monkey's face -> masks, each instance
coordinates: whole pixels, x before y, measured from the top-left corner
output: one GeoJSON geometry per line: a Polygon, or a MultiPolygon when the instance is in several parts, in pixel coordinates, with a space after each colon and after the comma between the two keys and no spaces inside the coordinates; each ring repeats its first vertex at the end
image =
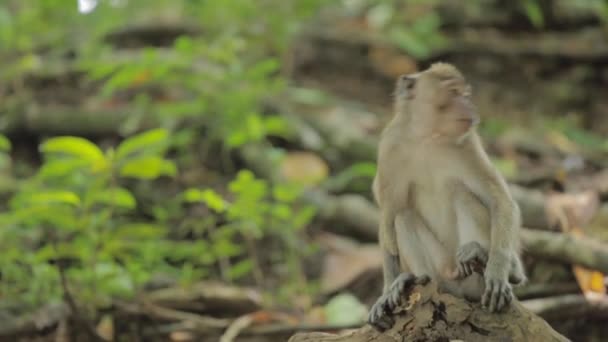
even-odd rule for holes
{"type": "Polygon", "coordinates": [[[397,105],[411,114],[411,122],[418,134],[422,134],[430,136],[440,136],[451,141],[458,141],[479,123],[479,118],[471,99],[471,89],[462,76],[455,74],[438,74],[431,69],[420,73],[402,76],[399,80],[397,86],[397,105]]]}

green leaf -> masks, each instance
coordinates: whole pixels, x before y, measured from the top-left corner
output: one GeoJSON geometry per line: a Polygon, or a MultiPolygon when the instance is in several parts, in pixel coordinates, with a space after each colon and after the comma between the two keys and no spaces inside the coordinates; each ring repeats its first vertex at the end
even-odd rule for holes
{"type": "Polygon", "coordinates": [[[113,188],[105,189],[93,195],[92,203],[100,203],[120,207],[126,209],[134,209],[136,206],[136,200],[134,196],[127,189],[119,187],[115,187],[113,188]]]}
{"type": "Polygon", "coordinates": [[[214,253],[219,257],[233,257],[238,255],[242,253],[242,248],[238,245],[227,239],[219,239],[213,242],[216,242],[212,246],[214,253]]]}
{"type": "Polygon", "coordinates": [[[263,60],[252,66],[247,70],[247,76],[252,79],[258,79],[267,76],[272,73],[277,71],[279,69],[280,65],[279,61],[274,58],[268,58],[270,59],[263,60]]]}
{"type": "Polygon", "coordinates": [[[265,133],[264,126],[262,121],[259,115],[255,114],[254,115],[250,115],[246,117],[247,128],[250,139],[257,140],[263,137],[264,137],[265,133]]]}
{"type": "Polygon", "coordinates": [[[173,176],[177,173],[177,169],[174,163],[157,156],[148,156],[131,160],[122,166],[120,173],[121,176],[148,180],[157,178],[163,175],[173,176]]]}
{"type": "Polygon", "coordinates": [[[41,223],[47,224],[59,229],[68,231],[72,231],[80,227],[75,216],[75,212],[74,208],[65,206],[50,206],[47,204],[33,204],[30,202],[21,201],[17,203],[13,202],[11,204],[12,209],[10,217],[4,217],[8,220],[2,220],[4,224],[22,224],[26,226],[40,226],[41,223]]]}
{"type": "Polygon", "coordinates": [[[77,159],[69,160],[60,159],[56,160],[50,160],[45,162],[40,168],[38,172],[39,176],[43,178],[47,178],[62,177],[70,176],[80,168],[87,166],[88,163],[85,161],[77,159]]]}
{"type": "Polygon", "coordinates": [[[249,139],[247,132],[241,130],[237,130],[232,132],[228,135],[226,142],[228,146],[233,147],[238,147],[242,145],[248,141],[249,139]]]}
{"type": "Polygon", "coordinates": [[[253,173],[249,170],[244,169],[238,172],[236,179],[230,182],[229,186],[229,190],[233,193],[238,194],[249,196],[252,198],[262,198],[266,193],[267,189],[267,185],[265,181],[260,179],[256,179],[253,173]]]}
{"type": "Polygon", "coordinates": [[[286,204],[282,204],[281,203],[274,205],[271,210],[274,218],[281,220],[286,220],[290,218],[292,214],[292,211],[290,206],[286,204]]]}
{"type": "Polygon", "coordinates": [[[303,88],[293,87],[289,89],[289,95],[293,101],[299,103],[307,105],[321,105],[327,103],[329,100],[329,96],[325,93],[320,90],[311,88],[303,88]]]}
{"type": "Polygon", "coordinates": [[[284,118],[277,116],[272,116],[263,118],[263,123],[265,131],[267,135],[273,135],[284,136],[289,132],[289,128],[284,118]]]}
{"type": "MultiPolygon", "coordinates": [[[[115,155],[118,160],[122,160],[133,154],[140,153],[150,149],[154,146],[166,145],[169,135],[166,129],[154,129],[131,137],[123,141],[118,147],[115,155]]],[[[156,148],[154,152],[159,151],[156,148]]],[[[161,146],[159,147],[163,148],[166,146],[161,146]]]]}
{"type": "Polygon", "coordinates": [[[103,262],[95,264],[94,272],[98,281],[97,285],[99,286],[102,291],[120,296],[130,296],[134,290],[134,285],[129,275],[123,267],[115,263],[107,262],[103,262]]]}
{"type": "Polygon", "coordinates": [[[389,32],[390,38],[401,48],[408,53],[418,58],[424,58],[429,54],[429,50],[428,41],[420,39],[421,38],[409,31],[402,29],[395,28],[389,32]]]}
{"type": "Polygon", "coordinates": [[[301,185],[291,183],[289,184],[279,184],[273,187],[273,197],[278,201],[286,203],[290,203],[296,200],[300,196],[302,189],[301,185]]]}
{"type": "Polygon", "coordinates": [[[0,151],[4,151],[6,152],[10,150],[11,148],[11,144],[10,140],[3,135],[0,134],[0,151]]]}
{"type": "Polygon", "coordinates": [[[231,279],[237,279],[242,277],[248,274],[253,268],[253,261],[250,259],[246,259],[239,262],[238,262],[234,265],[228,270],[228,274],[231,279]]]}
{"type": "Polygon", "coordinates": [[[32,204],[63,204],[80,205],[81,202],[79,197],[76,193],[69,191],[43,191],[39,192],[33,192],[29,194],[29,198],[28,202],[32,204]]]}
{"type": "Polygon", "coordinates": [[[313,206],[306,206],[298,211],[295,215],[291,220],[291,224],[293,225],[294,230],[298,230],[305,227],[307,225],[312,221],[317,212],[317,208],[313,206]]]}
{"type": "Polygon", "coordinates": [[[499,158],[492,158],[492,162],[494,165],[504,177],[508,178],[512,178],[516,176],[518,172],[517,165],[517,164],[513,159],[499,158]]]}
{"type": "Polygon", "coordinates": [[[115,237],[122,239],[132,239],[143,240],[147,239],[164,238],[166,231],[165,227],[149,223],[129,223],[120,226],[116,229],[115,233],[115,237]]]}
{"type": "Polygon", "coordinates": [[[94,144],[88,140],[80,137],[66,136],[61,137],[51,138],[44,142],[40,147],[41,152],[46,153],[54,153],[65,154],[69,156],[88,161],[90,163],[101,164],[105,164],[105,158],[103,152],[94,144]]]}
{"type": "Polygon", "coordinates": [[[526,15],[535,28],[541,28],[544,24],[544,17],[541,8],[539,4],[536,0],[528,0],[523,2],[522,6],[526,15]]]}
{"type": "Polygon", "coordinates": [[[367,314],[367,309],[358,299],[351,294],[338,294],[331,298],[324,307],[325,315],[328,324],[341,325],[359,324],[359,323],[363,322],[367,314]]]}
{"type": "Polygon", "coordinates": [[[209,208],[215,211],[220,213],[226,211],[227,204],[221,196],[211,189],[207,189],[202,191],[197,189],[189,189],[184,192],[184,197],[187,202],[202,202],[206,204],[209,208]]]}

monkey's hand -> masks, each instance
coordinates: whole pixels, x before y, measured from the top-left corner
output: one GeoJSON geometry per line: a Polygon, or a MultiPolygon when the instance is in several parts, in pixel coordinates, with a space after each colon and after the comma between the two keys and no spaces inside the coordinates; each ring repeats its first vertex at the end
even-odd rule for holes
{"type": "Polygon", "coordinates": [[[392,316],[392,310],[396,308],[400,303],[403,294],[407,293],[414,285],[423,285],[429,282],[430,278],[427,276],[423,276],[417,277],[410,273],[401,273],[393,282],[390,287],[389,290],[382,295],[371,308],[368,318],[368,323],[373,326],[376,330],[383,331],[392,327],[394,323],[394,320],[392,316]]]}
{"type": "Polygon", "coordinates": [[[471,275],[475,272],[482,274],[488,259],[488,255],[487,250],[476,241],[471,241],[459,247],[456,254],[457,264],[457,279],[462,279],[471,275]]]}
{"type": "Polygon", "coordinates": [[[493,262],[490,260],[487,265],[484,275],[485,283],[485,291],[482,298],[482,306],[486,308],[491,312],[495,312],[499,311],[508,305],[512,301],[513,297],[512,288],[508,281],[508,263],[497,262],[493,262]]]}

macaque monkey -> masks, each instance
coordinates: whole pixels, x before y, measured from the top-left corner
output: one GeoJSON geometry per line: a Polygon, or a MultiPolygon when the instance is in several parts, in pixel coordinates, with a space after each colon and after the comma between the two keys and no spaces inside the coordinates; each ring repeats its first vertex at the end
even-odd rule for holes
{"type": "Polygon", "coordinates": [[[452,64],[436,63],[425,71],[399,77],[395,92],[395,115],[383,132],[379,145],[377,172],[373,184],[373,194],[381,212],[379,239],[384,255],[383,271],[384,283],[383,294],[371,309],[368,322],[379,330],[389,329],[395,323],[389,313],[399,304],[400,299],[413,285],[426,283],[431,279],[437,282],[441,290],[466,299],[478,301],[491,312],[499,311],[508,305],[513,297],[511,284],[520,284],[526,279],[519,255],[519,239],[520,215],[519,208],[510,195],[505,181],[491,163],[483,148],[476,130],[479,119],[471,100],[471,89],[460,72],[452,64]]]}

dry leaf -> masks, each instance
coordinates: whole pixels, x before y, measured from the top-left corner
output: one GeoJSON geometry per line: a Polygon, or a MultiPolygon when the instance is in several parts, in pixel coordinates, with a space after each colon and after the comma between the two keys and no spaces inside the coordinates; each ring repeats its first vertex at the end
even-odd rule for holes
{"type": "MultiPolygon", "coordinates": [[[[588,295],[590,293],[597,293],[606,294],[606,287],[604,283],[604,274],[600,272],[587,269],[576,265],[572,267],[578,283],[584,295],[588,295]]],[[[584,234],[582,230],[577,227],[573,227],[570,233],[575,236],[583,236],[584,234]]]]}
{"type": "MultiPolygon", "coordinates": [[[[553,224],[559,223],[560,228],[566,233],[578,237],[585,236],[584,232],[580,227],[585,226],[593,219],[599,208],[599,197],[595,191],[591,190],[576,194],[555,194],[548,197],[546,206],[549,222],[553,224]]],[[[573,271],[578,284],[584,294],[587,296],[595,294],[606,294],[606,288],[604,282],[604,274],[600,272],[573,265],[573,271]]]]}
{"type": "Polygon", "coordinates": [[[189,341],[193,341],[195,340],[195,336],[191,333],[186,331],[174,331],[170,333],[169,337],[171,341],[182,342],[189,341]]]}
{"type": "Polygon", "coordinates": [[[394,79],[403,74],[413,73],[417,71],[417,66],[415,60],[393,48],[375,46],[370,49],[369,56],[373,67],[382,74],[393,79],[394,79]]]}
{"type": "Polygon", "coordinates": [[[254,323],[253,315],[249,314],[248,315],[244,315],[240,317],[233,321],[220,338],[220,342],[233,342],[238,336],[240,332],[250,326],[254,323]]]}
{"type": "Polygon", "coordinates": [[[577,153],[578,149],[576,145],[567,137],[563,133],[556,131],[550,131],[545,135],[546,140],[559,150],[564,153],[570,154],[571,153],[577,153]]]}
{"type": "Polygon", "coordinates": [[[406,308],[406,310],[410,310],[415,304],[419,302],[421,298],[421,294],[418,292],[413,292],[415,293],[411,293],[408,299],[408,305],[406,308]]]}
{"type": "Polygon", "coordinates": [[[326,162],[316,154],[308,152],[289,152],[283,159],[281,163],[281,174],[285,179],[308,185],[315,185],[327,178],[329,172],[329,168],[326,162]]]}
{"type": "Polygon", "coordinates": [[[546,208],[546,212],[550,227],[559,224],[563,231],[569,231],[574,226],[582,227],[587,225],[595,216],[599,208],[600,203],[598,193],[592,190],[583,192],[574,194],[565,193],[547,195],[546,208]]]}
{"type": "Polygon", "coordinates": [[[96,328],[97,334],[98,334],[106,340],[109,341],[113,341],[114,339],[114,329],[113,320],[112,316],[108,315],[104,315],[100,321],[96,328]]]}
{"type": "Polygon", "coordinates": [[[327,233],[319,235],[318,242],[329,250],[323,262],[323,269],[321,277],[321,288],[324,293],[332,293],[345,287],[362,274],[368,270],[380,268],[382,264],[382,253],[379,247],[375,244],[370,244],[364,245],[357,243],[350,239],[327,233]]]}

